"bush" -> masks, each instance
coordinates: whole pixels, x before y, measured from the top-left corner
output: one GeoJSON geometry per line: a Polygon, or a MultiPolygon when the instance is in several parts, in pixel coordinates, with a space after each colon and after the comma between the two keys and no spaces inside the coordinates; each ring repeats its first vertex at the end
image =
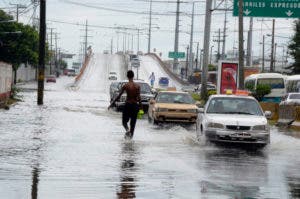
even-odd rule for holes
{"type": "Polygon", "coordinates": [[[269,94],[270,92],[271,94],[271,87],[270,85],[260,84],[262,85],[258,85],[257,84],[256,89],[253,93],[252,91],[253,98],[254,97],[259,101],[261,101],[265,95],[269,94]]]}

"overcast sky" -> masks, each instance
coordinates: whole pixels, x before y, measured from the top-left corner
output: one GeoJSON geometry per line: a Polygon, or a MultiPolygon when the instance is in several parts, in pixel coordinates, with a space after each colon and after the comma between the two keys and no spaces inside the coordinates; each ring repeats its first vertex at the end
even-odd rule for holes
{"type": "MultiPolygon", "coordinates": [[[[59,33],[59,46],[68,52],[78,54],[80,47],[84,35],[83,26],[71,24],[84,24],[87,19],[89,24],[95,26],[103,26],[112,27],[117,26],[134,27],[144,29],[144,34],[140,39],[140,49],[145,53],[147,49],[147,28],[149,8],[149,2],[138,0],[47,0],[47,19],[48,28],[55,28],[54,31],[59,33]],[[75,2],[82,5],[72,4],[75,2]]],[[[168,1],[153,2],[153,12],[165,15],[153,15],[153,25],[160,28],[153,31],[151,49],[156,48],[158,52],[162,52],[164,58],[167,58],[167,53],[174,50],[174,39],[175,19],[176,3],[167,3],[168,1]]],[[[114,48],[116,51],[116,43],[117,37],[116,30],[96,27],[89,27],[89,40],[95,52],[102,52],[103,50],[110,49],[111,38],[114,38],[114,48]]],[[[184,51],[189,42],[189,36],[191,19],[188,15],[191,13],[192,7],[191,0],[187,0],[181,4],[180,31],[180,51],[184,51]]],[[[253,44],[253,53],[256,57],[261,55],[261,47],[262,35],[271,34],[272,23],[270,18],[264,18],[264,22],[261,18],[255,18],[254,23],[253,44]]],[[[288,44],[289,39],[283,37],[290,37],[293,33],[293,20],[289,19],[276,19],[276,28],[275,35],[280,37],[275,37],[275,41],[280,46],[288,44]]],[[[232,16],[232,12],[228,11],[228,24],[226,46],[227,51],[232,49],[238,47],[238,23],[238,19],[232,16]]],[[[195,15],[195,32],[194,41],[200,43],[200,48],[203,48],[203,43],[204,15],[195,15]]],[[[211,36],[216,35],[219,28],[223,31],[224,17],[224,12],[215,11],[212,20],[211,36]]],[[[11,4],[19,3],[27,6],[31,4],[31,0],[0,0],[0,8],[14,7],[11,4]]],[[[20,13],[20,21],[27,23],[32,23],[33,8],[29,6],[25,13],[20,13]]],[[[204,14],[205,8],[204,1],[196,3],[196,14],[204,14]]],[[[266,57],[270,52],[270,37],[266,38],[266,57]]],[[[245,31],[249,29],[249,19],[245,17],[244,24],[245,31]]],[[[130,34],[135,34],[134,45],[135,52],[137,47],[136,37],[137,31],[131,31],[130,34]]],[[[213,51],[217,51],[217,43],[212,41],[213,51]]],[[[15,16],[15,9],[4,9],[15,16]]],[[[232,7],[232,1],[228,0],[229,7],[232,7]]],[[[122,46],[120,35],[119,49],[122,46]]],[[[277,52],[283,52],[281,47],[277,52]]],[[[247,35],[245,32],[245,39],[247,39],[247,35]]],[[[193,48],[196,49],[196,44],[193,48]]]]}

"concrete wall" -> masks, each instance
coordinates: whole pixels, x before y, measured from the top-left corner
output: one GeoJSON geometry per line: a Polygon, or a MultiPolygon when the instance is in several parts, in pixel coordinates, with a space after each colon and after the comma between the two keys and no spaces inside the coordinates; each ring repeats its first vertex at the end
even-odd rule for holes
{"type": "Polygon", "coordinates": [[[3,62],[0,62],[0,100],[2,100],[8,98],[10,95],[12,80],[12,66],[3,62]]]}
{"type": "Polygon", "coordinates": [[[30,66],[25,67],[25,65],[23,64],[18,68],[17,73],[17,82],[22,81],[30,81],[35,80],[36,70],[36,69],[30,66]]]}

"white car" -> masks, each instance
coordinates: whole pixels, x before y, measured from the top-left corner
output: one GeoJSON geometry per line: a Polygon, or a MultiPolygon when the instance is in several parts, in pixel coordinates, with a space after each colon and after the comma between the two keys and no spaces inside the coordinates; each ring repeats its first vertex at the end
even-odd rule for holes
{"type": "Polygon", "coordinates": [[[264,112],[255,98],[248,96],[226,95],[211,95],[204,108],[200,108],[200,113],[197,120],[197,137],[200,138],[203,134],[207,141],[218,143],[229,143],[230,145],[237,144],[250,144],[258,147],[262,147],[270,143],[270,130],[266,116],[267,117],[271,117],[271,112],[269,111],[264,112]]]}
{"type": "Polygon", "coordinates": [[[280,103],[281,105],[285,104],[286,105],[300,105],[300,93],[288,93],[284,100],[280,103]]]}
{"type": "Polygon", "coordinates": [[[109,75],[108,79],[111,80],[117,80],[117,73],[115,72],[110,72],[109,75]]]}

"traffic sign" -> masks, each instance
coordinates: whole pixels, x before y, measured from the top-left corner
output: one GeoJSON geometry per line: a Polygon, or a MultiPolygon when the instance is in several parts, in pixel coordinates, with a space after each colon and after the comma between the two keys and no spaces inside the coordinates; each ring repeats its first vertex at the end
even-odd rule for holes
{"type": "Polygon", "coordinates": [[[185,58],[185,52],[176,52],[178,53],[174,52],[169,52],[168,57],[171,58],[183,58],[181,59],[185,58]]]}
{"type": "MultiPolygon", "coordinates": [[[[300,18],[300,0],[243,0],[243,12],[244,16],[249,17],[262,17],[281,18],[300,18]]],[[[234,0],[234,3],[233,16],[238,16],[239,0],[234,0]]]]}

